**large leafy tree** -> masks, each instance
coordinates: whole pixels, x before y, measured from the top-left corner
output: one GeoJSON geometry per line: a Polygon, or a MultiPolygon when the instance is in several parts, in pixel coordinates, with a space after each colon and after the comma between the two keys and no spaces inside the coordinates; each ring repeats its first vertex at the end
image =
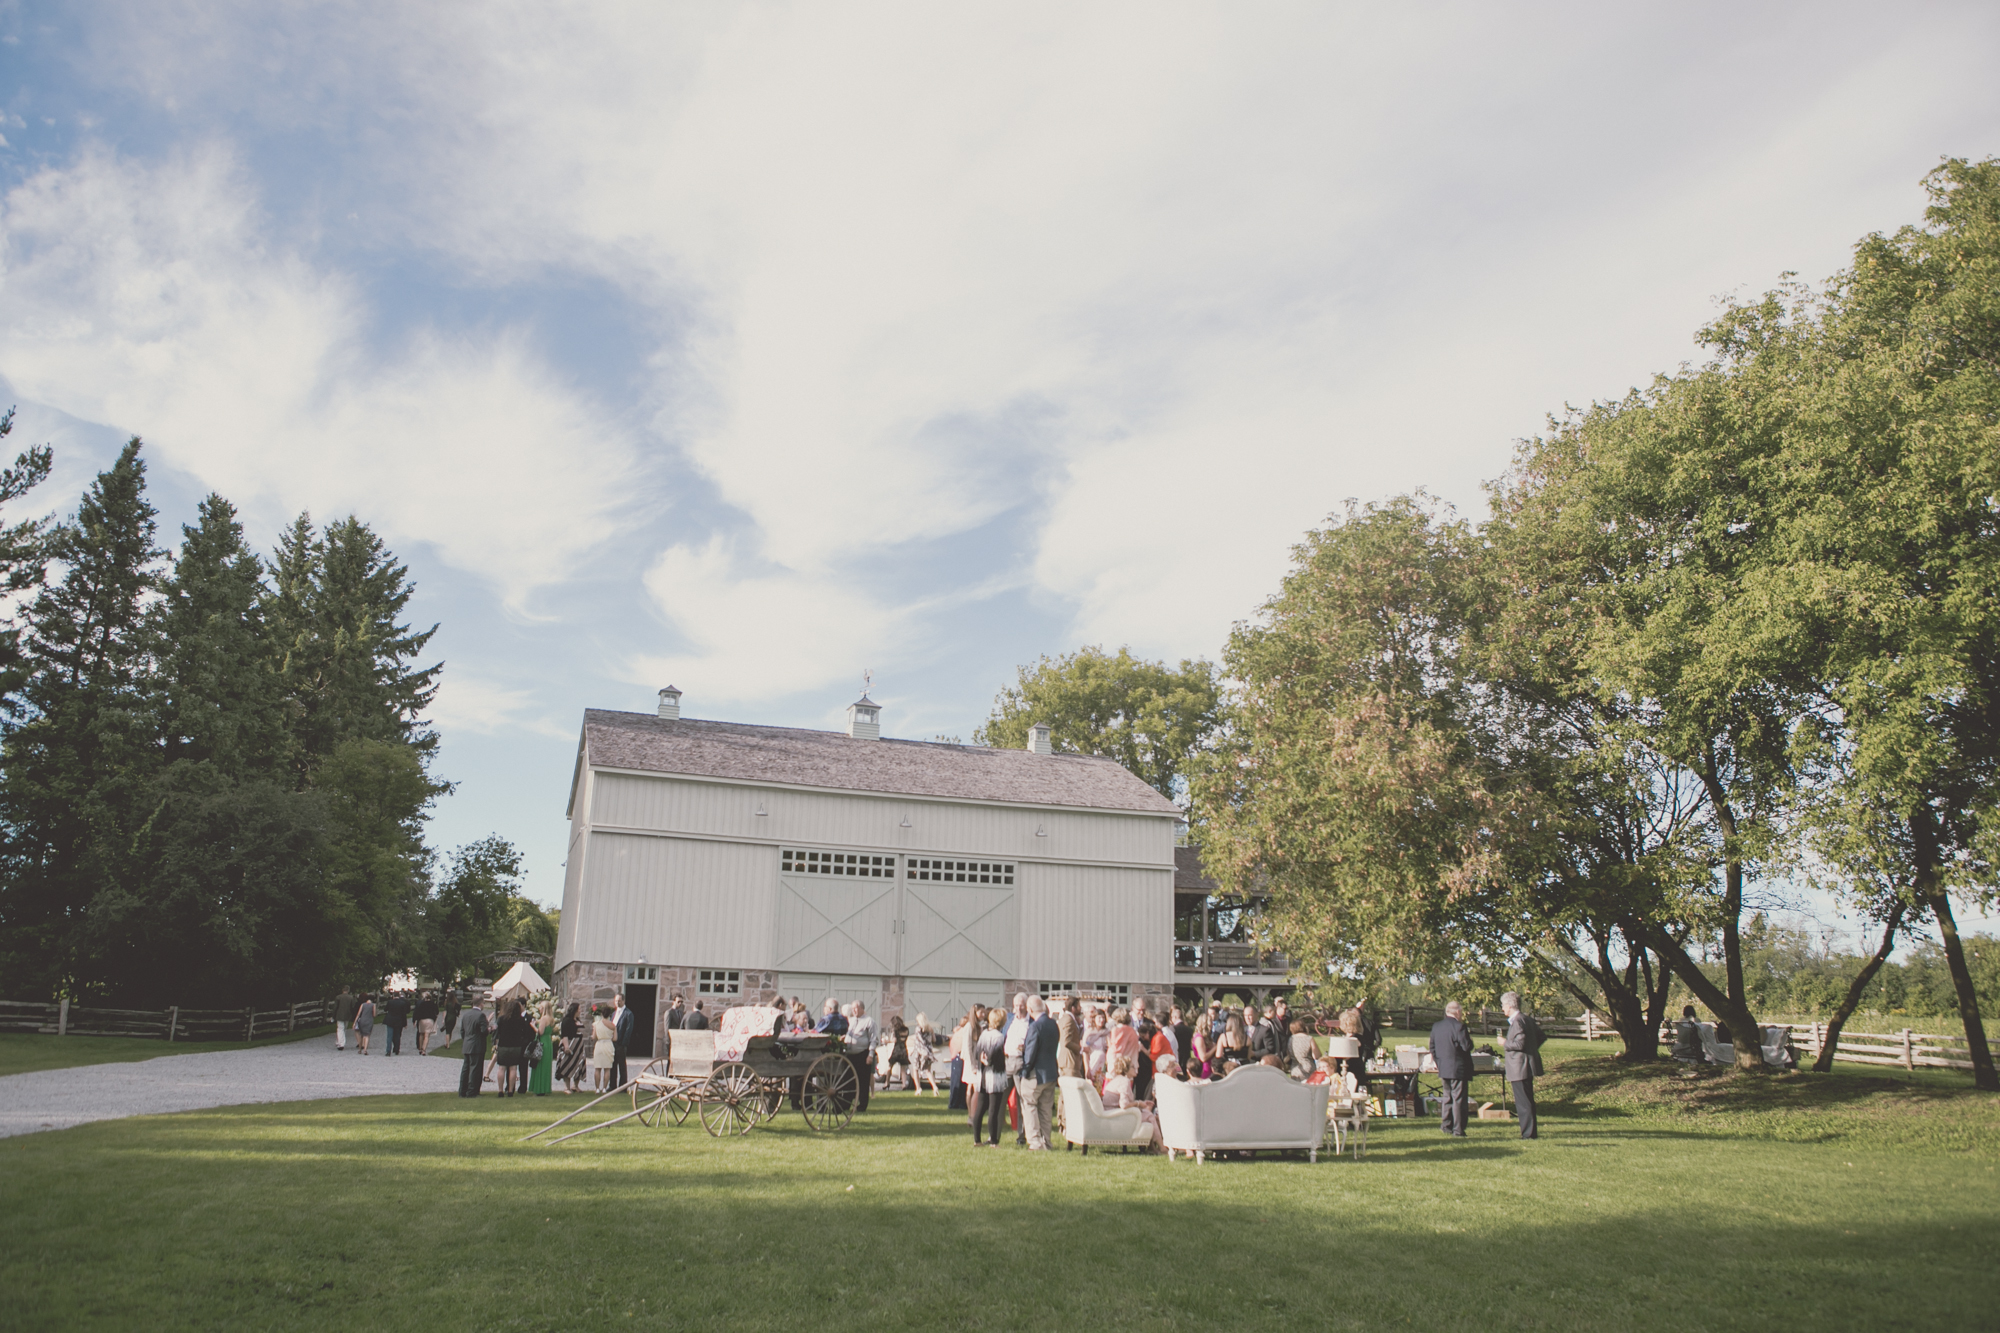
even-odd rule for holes
{"type": "Polygon", "coordinates": [[[1781,467],[1771,476],[1773,558],[1765,579],[1805,611],[1820,684],[1820,722],[1839,797],[1820,809],[1849,816],[1850,843],[1882,848],[1896,896],[1929,915],[1941,938],[1981,1088],[2000,1089],[1954,907],[1955,895],[1990,904],[2000,832],[2000,412],[2000,158],[1982,162],[1948,161],[1929,175],[1926,224],[1864,239],[1851,266],[1820,294],[1780,293],[1730,313],[1710,336],[1785,436],[1781,467]]]}
{"type": "Polygon", "coordinates": [[[1099,647],[1087,647],[1064,657],[1043,659],[1019,669],[1016,683],[1002,690],[986,723],[973,733],[977,743],[1014,749],[1025,745],[1031,724],[1049,724],[1056,751],[1111,757],[1171,799],[1183,799],[1189,762],[1208,740],[1219,722],[1220,687],[1210,662],[1187,659],[1175,667],[1134,657],[1126,647],[1111,655],[1099,647]]]}
{"type": "Polygon", "coordinates": [[[484,970],[496,952],[510,948],[538,949],[545,933],[529,921],[524,941],[523,925],[529,911],[540,917],[540,909],[520,895],[521,862],[516,848],[496,834],[458,849],[428,906],[429,928],[428,970],[440,979],[469,976],[484,970]]]}
{"type": "Polygon", "coordinates": [[[1568,603],[1576,669],[1597,703],[1620,714],[1620,734],[1666,768],[1687,774],[1702,794],[1719,870],[1711,892],[1684,903],[1681,914],[1719,941],[1723,967],[1719,980],[1704,974],[1663,921],[1638,923],[1644,945],[1663,957],[1707,1006],[1730,1021],[1739,1067],[1763,1069],[1758,1027],[1743,976],[1741,930],[1751,885],[1778,853],[1794,784],[1792,727],[1811,692],[1810,665],[1797,651],[1795,610],[1779,588],[1758,576],[1771,565],[1773,534],[1767,476],[1782,439],[1760,403],[1724,365],[1661,378],[1649,389],[1578,415],[1526,449],[1506,492],[1508,523],[1532,548],[1556,563],[1548,577],[1568,603]]]}
{"type": "Polygon", "coordinates": [[[1237,627],[1224,654],[1226,672],[1240,690],[1227,736],[1199,767],[1193,784],[1195,825],[1207,868],[1231,892],[1265,897],[1269,940],[1300,963],[1303,980],[1322,980],[1328,972],[1382,975],[1476,968],[1506,957],[1510,938],[1501,844],[1526,812],[1527,794],[1511,786],[1479,740],[1481,699],[1466,686],[1466,626],[1479,615],[1482,592],[1475,534],[1419,497],[1354,509],[1295,548],[1293,568],[1256,623],[1237,627]]]}

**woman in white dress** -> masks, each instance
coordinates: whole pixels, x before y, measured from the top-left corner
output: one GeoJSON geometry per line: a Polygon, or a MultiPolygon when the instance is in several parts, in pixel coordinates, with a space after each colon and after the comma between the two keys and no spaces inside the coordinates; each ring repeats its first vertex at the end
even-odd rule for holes
{"type": "Polygon", "coordinates": [[[594,1045],[589,1061],[594,1089],[600,1092],[610,1090],[610,1079],[616,1063],[616,1030],[602,1006],[593,1009],[592,1033],[594,1045]]]}

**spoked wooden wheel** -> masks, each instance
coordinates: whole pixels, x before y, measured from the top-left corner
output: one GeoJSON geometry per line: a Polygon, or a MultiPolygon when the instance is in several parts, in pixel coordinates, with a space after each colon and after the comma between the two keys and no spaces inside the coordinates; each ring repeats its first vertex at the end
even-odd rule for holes
{"type": "Polygon", "coordinates": [[[666,1077],[665,1060],[655,1060],[648,1063],[631,1086],[630,1093],[633,1110],[641,1113],[638,1117],[642,1124],[652,1125],[659,1123],[661,1108],[656,1104],[664,1101],[670,1088],[653,1079],[666,1077]]]}
{"type": "Polygon", "coordinates": [[[768,1123],[776,1117],[782,1108],[786,1094],[787,1084],[781,1080],[764,1082],[762,1096],[755,1102],[758,1123],[768,1123]]]}
{"type": "Polygon", "coordinates": [[[758,1105],[763,1097],[760,1082],[750,1067],[739,1062],[729,1062],[715,1068],[706,1082],[700,1104],[700,1114],[705,1129],[715,1138],[745,1134],[759,1122],[758,1105]]]}
{"type": "Polygon", "coordinates": [[[684,1124],[696,1105],[698,1087],[683,1083],[671,1094],[667,1097],[663,1111],[672,1117],[673,1123],[677,1126],[684,1124]]]}
{"type": "Polygon", "coordinates": [[[804,1079],[801,1108],[808,1125],[817,1132],[843,1129],[851,1122],[859,1092],[859,1081],[852,1064],[844,1054],[821,1055],[809,1069],[804,1079]]]}

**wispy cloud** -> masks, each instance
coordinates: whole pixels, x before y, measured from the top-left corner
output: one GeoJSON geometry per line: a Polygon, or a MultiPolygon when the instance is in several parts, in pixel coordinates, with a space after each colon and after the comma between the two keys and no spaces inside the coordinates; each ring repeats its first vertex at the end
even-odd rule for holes
{"type": "Polygon", "coordinates": [[[396,543],[428,542],[450,563],[479,576],[519,608],[538,587],[563,579],[616,522],[634,465],[631,439],[537,359],[513,331],[459,337],[420,325],[385,345],[371,341],[370,310],[352,281],[270,241],[254,187],[229,149],[210,145],[144,164],[93,147],[71,165],[39,171],[7,195],[0,217],[0,365],[20,392],[72,415],[144,433],[157,455],[253,509],[365,514],[396,543]]]}

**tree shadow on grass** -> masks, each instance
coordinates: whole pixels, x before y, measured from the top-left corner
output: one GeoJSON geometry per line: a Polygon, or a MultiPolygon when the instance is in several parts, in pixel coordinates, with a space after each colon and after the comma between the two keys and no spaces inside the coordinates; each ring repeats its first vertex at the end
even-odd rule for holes
{"type": "Polygon", "coordinates": [[[618,1324],[734,1329],[1369,1328],[1404,1322],[1441,1329],[1552,1328],[1972,1327],[2000,1293],[1989,1250],[1997,1208],[1992,1190],[1884,1196],[1859,1178],[1825,1181],[1819,1207],[1775,1216],[1758,1193],[1680,1188],[1675,1140],[1714,1137],[1663,1126],[1568,1131],[1595,1149],[1623,1146],[1626,1161],[1574,1154],[1577,1142],[1429,1141],[1395,1130],[1364,1161],[1168,1163],[1148,1158],[970,1149],[959,1118],[892,1111],[836,1136],[782,1123],[720,1141],[693,1127],[621,1127],[552,1150],[511,1141],[546,1118],[521,1106],[468,1108],[403,1097],[383,1102],[253,1107],[89,1128],[0,1153],[15,1242],[0,1257],[14,1315],[28,1326],[589,1329],[618,1324]],[[1509,1172],[1511,1157],[1566,1171],[1509,1172]]]}

